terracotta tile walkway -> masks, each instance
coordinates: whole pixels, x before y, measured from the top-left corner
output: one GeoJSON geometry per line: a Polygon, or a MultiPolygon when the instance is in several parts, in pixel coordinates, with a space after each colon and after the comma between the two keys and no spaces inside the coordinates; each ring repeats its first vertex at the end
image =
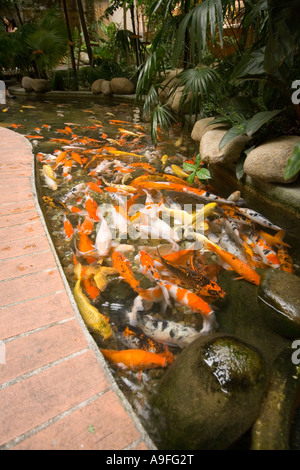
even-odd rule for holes
{"type": "Polygon", "coordinates": [[[155,448],[126,400],[115,384],[93,340],[85,327],[65,281],[37,205],[33,177],[33,157],[30,143],[24,137],[12,131],[0,127],[0,347],[0,449],[47,450],[146,450],[155,448]]]}

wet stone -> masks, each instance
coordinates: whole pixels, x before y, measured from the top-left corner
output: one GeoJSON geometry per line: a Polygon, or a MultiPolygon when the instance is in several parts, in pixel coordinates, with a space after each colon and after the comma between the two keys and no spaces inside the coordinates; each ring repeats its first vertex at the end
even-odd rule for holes
{"type": "Polygon", "coordinates": [[[253,347],[234,336],[216,333],[197,339],[185,348],[183,352],[163,376],[151,401],[153,408],[155,427],[155,432],[164,443],[164,449],[175,449],[208,450],[227,449],[248,430],[255,421],[259,410],[260,402],[266,386],[267,380],[266,364],[260,353],[253,347]]]}
{"type": "Polygon", "coordinates": [[[300,278],[293,274],[278,270],[269,269],[263,271],[261,278],[261,283],[258,289],[258,303],[265,322],[275,331],[279,334],[286,337],[293,338],[300,337],[300,300],[299,296],[300,288],[300,278]]]}

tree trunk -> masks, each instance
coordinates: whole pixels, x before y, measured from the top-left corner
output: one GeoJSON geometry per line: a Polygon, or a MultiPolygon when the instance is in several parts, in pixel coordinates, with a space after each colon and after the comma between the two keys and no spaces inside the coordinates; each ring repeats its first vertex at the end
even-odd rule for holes
{"type": "Polygon", "coordinates": [[[81,0],[77,0],[77,3],[78,9],[81,25],[83,32],[87,49],[87,52],[89,57],[90,65],[93,66],[93,55],[90,43],[90,41],[86,24],[84,12],[82,2],[81,0]]]}
{"type": "Polygon", "coordinates": [[[17,2],[14,2],[14,6],[17,14],[18,19],[20,23],[20,25],[23,25],[23,21],[21,16],[19,7],[17,2]]]}
{"type": "Polygon", "coordinates": [[[133,2],[130,6],[131,19],[132,23],[133,32],[134,38],[134,44],[136,59],[136,64],[138,68],[140,64],[139,53],[138,42],[138,38],[136,32],[135,19],[134,4],[133,2]]]}
{"type": "Polygon", "coordinates": [[[63,6],[66,24],[68,32],[69,42],[70,51],[72,67],[74,74],[76,82],[76,89],[78,88],[77,81],[77,74],[75,58],[74,49],[73,40],[71,32],[69,18],[66,2],[66,0],[63,0],[63,6]]]}

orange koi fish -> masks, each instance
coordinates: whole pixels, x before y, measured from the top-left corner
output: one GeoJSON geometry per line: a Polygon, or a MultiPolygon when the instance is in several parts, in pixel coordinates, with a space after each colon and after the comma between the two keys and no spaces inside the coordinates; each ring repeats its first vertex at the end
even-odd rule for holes
{"type": "Polygon", "coordinates": [[[171,364],[174,360],[174,356],[169,350],[165,343],[158,341],[147,336],[138,328],[131,326],[126,325],[121,331],[119,330],[121,334],[120,341],[124,343],[128,348],[143,350],[154,353],[158,354],[167,358],[168,364],[171,364]]]}
{"type": "Polygon", "coordinates": [[[56,164],[54,168],[55,170],[59,164],[65,160],[67,156],[67,152],[65,151],[61,151],[63,152],[60,152],[56,159],[56,164]]]}
{"type": "Polygon", "coordinates": [[[94,284],[90,278],[84,278],[83,280],[82,278],[82,283],[84,290],[90,299],[94,301],[99,297],[100,293],[100,291],[98,287],[94,284]]]}
{"type": "Polygon", "coordinates": [[[167,281],[161,280],[160,276],[154,265],[153,259],[151,257],[148,253],[141,251],[140,254],[140,260],[142,265],[146,271],[150,271],[153,277],[158,283],[162,287],[166,288],[169,293],[177,302],[190,308],[194,312],[196,312],[206,316],[209,316],[213,311],[208,303],[198,296],[189,290],[182,288],[167,281]]]}
{"type": "Polygon", "coordinates": [[[130,262],[129,261],[122,252],[114,251],[111,256],[111,259],[113,267],[117,270],[122,278],[131,286],[133,290],[137,291],[140,289],[140,285],[139,281],[135,279],[131,266],[130,262]]]}
{"type": "Polygon", "coordinates": [[[118,367],[131,370],[144,370],[163,367],[166,367],[168,364],[167,358],[155,353],[137,349],[118,350],[114,350],[100,349],[100,350],[104,357],[118,367]]]}
{"type": "Polygon", "coordinates": [[[275,235],[274,236],[268,233],[261,230],[260,232],[259,230],[259,235],[271,246],[284,246],[290,248],[290,245],[283,241],[284,235],[285,235],[285,231],[283,230],[281,230],[275,235]]]}
{"type": "Polygon", "coordinates": [[[25,135],[26,138],[31,139],[44,139],[44,137],[39,135],[25,135]]]}
{"type": "Polygon", "coordinates": [[[82,228],[81,225],[78,225],[78,235],[79,239],[78,246],[78,251],[80,256],[84,256],[89,264],[91,264],[96,261],[95,257],[91,256],[95,251],[92,241],[82,228]]]}
{"type": "Polygon", "coordinates": [[[95,192],[102,193],[103,193],[103,191],[98,184],[93,182],[90,182],[87,184],[87,188],[95,192]]]}
{"type": "Polygon", "coordinates": [[[290,255],[289,255],[286,247],[283,246],[279,248],[277,253],[279,260],[280,265],[280,269],[287,272],[292,273],[294,272],[294,266],[293,261],[290,255]]]}
{"type": "Polygon", "coordinates": [[[262,260],[265,264],[274,268],[279,268],[280,266],[280,262],[278,257],[274,250],[272,250],[272,248],[266,244],[262,237],[258,234],[257,234],[253,237],[254,245],[254,250],[258,253],[262,260]]]}
{"type": "Polygon", "coordinates": [[[218,245],[212,242],[206,237],[199,233],[195,233],[195,237],[201,241],[205,244],[206,248],[215,253],[226,263],[233,268],[233,270],[239,274],[243,278],[249,282],[259,286],[260,281],[260,277],[255,270],[248,266],[247,264],[240,260],[235,256],[219,247],[218,245]]]}
{"type": "Polygon", "coordinates": [[[169,182],[163,181],[146,181],[140,184],[140,186],[147,189],[151,189],[172,191],[184,193],[194,196],[199,197],[207,201],[212,202],[228,203],[230,202],[208,191],[202,190],[197,188],[193,188],[188,186],[169,182]]]}
{"type": "Polygon", "coordinates": [[[86,195],[85,208],[88,213],[89,216],[93,221],[98,222],[100,219],[97,213],[98,206],[95,200],[91,197],[87,191],[86,190],[85,195],[86,195]]]}
{"type": "Polygon", "coordinates": [[[77,153],[75,152],[71,152],[71,157],[74,161],[78,163],[82,166],[83,164],[81,156],[77,153]]]}
{"type": "Polygon", "coordinates": [[[73,160],[69,160],[69,159],[64,161],[63,173],[63,177],[64,177],[70,180],[73,177],[70,174],[71,169],[73,165],[73,160]]]}
{"type": "Polygon", "coordinates": [[[183,284],[194,289],[198,295],[202,295],[207,296],[214,298],[224,298],[225,293],[220,286],[204,274],[199,271],[194,271],[191,269],[177,265],[168,260],[164,257],[160,256],[161,261],[165,267],[173,273],[178,278],[183,282],[183,284]]]}
{"type": "Polygon", "coordinates": [[[71,239],[74,233],[74,230],[72,225],[68,218],[65,215],[64,218],[64,222],[63,227],[64,225],[64,231],[65,235],[68,240],[71,239]]]}

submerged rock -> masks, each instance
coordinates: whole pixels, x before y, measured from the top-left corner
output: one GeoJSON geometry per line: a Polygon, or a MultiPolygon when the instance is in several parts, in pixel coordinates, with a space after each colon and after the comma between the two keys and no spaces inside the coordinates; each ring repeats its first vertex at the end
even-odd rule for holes
{"type": "Polygon", "coordinates": [[[111,96],[113,93],[111,87],[111,82],[107,80],[103,80],[101,84],[101,93],[102,93],[106,96],[111,96]]]}
{"type": "Polygon", "coordinates": [[[252,450],[290,450],[290,440],[292,424],[300,388],[300,369],[298,364],[293,361],[293,350],[287,347],[278,357],[275,361],[270,374],[270,379],[259,415],[252,429],[252,450]]]}
{"type": "Polygon", "coordinates": [[[221,141],[223,137],[227,131],[226,129],[215,129],[206,131],[201,140],[199,151],[201,155],[203,163],[216,164],[233,162],[237,162],[245,146],[249,139],[246,135],[240,135],[236,137],[229,142],[220,150],[219,147],[221,141]]]}
{"type": "Polygon", "coordinates": [[[251,151],[248,155],[244,163],[244,171],[249,176],[270,183],[290,183],[294,181],[298,178],[299,172],[289,180],[284,180],[284,170],[289,158],[292,154],[295,146],[300,140],[300,136],[283,136],[271,140],[260,145],[251,151]]]}
{"type": "Polygon", "coordinates": [[[156,430],[165,449],[192,449],[197,450],[226,449],[245,433],[255,421],[258,414],[260,402],[267,382],[267,375],[265,362],[261,355],[255,348],[233,336],[221,334],[212,334],[195,340],[182,353],[161,379],[156,392],[152,399],[154,419],[157,425],[156,430]]]}
{"type": "Polygon", "coordinates": [[[274,269],[268,269],[263,272],[261,276],[261,282],[258,291],[258,304],[261,310],[265,322],[276,332],[281,335],[292,338],[300,337],[300,300],[299,296],[300,290],[300,278],[294,274],[274,269]]]}

